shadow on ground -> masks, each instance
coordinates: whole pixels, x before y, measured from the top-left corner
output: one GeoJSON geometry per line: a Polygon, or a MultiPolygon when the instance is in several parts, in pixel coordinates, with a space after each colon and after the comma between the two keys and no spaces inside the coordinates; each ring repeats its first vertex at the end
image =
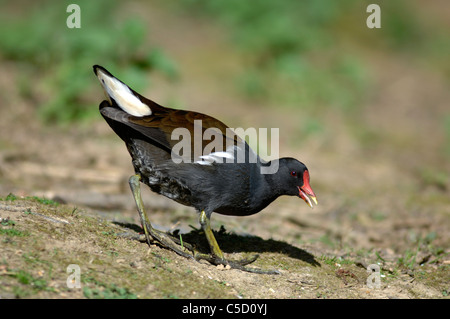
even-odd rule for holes
{"type": "MultiPolygon", "coordinates": [[[[266,253],[278,253],[283,254],[291,258],[297,259],[316,267],[321,265],[312,254],[304,250],[289,244],[285,242],[272,239],[265,240],[257,236],[247,235],[243,235],[227,232],[224,226],[222,226],[219,231],[213,231],[221,249],[226,253],[255,253],[259,254],[266,253]]],[[[185,234],[181,234],[183,242],[193,245],[199,252],[206,253],[210,253],[209,247],[204,234],[202,230],[195,229],[185,234]]],[[[114,224],[138,233],[143,233],[142,228],[135,224],[118,222],[115,220],[114,224]]],[[[180,235],[177,229],[171,234],[178,238],[180,235]]]]}

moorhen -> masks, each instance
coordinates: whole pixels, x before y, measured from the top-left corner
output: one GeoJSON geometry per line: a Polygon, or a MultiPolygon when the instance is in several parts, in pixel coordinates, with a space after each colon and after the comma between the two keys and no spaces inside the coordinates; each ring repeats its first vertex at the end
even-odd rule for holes
{"type": "Polygon", "coordinates": [[[99,107],[102,116],[118,136],[124,141],[131,156],[136,175],[130,177],[129,182],[144,231],[145,239],[149,244],[156,241],[163,246],[171,249],[180,255],[198,260],[204,259],[215,265],[228,265],[233,268],[254,272],[267,273],[253,268],[244,267],[258,257],[237,261],[227,260],[218,245],[210,226],[210,217],[213,212],[226,215],[243,216],[258,213],[278,197],[282,195],[299,196],[312,208],[312,202],[317,203],[316,197],[310,186],[309,171],[304,164],[293,158],[284,158],[266,162],[253,152],[246,142],[235,135],[230,134],[230,129],[220,121],[210,116],[196,112],[166,108],[141,95],[116,78],[102,66],[94,65],[93,69],[104,89],[107,100],[102,101],[99,107]],[[153,228],[145,212],[140,191],[140,182],[149,186],[151,190],[185,205],[194,207],[199,213],[199,222],[205,234],[211,250],[211,255],[196,252],[190,244],[182,243],[176,237],[153,228]],[[201,139],[199,144],[198,138],[188,138],[200,133],[201,139]],[[214,134],[214,149],[210,144],[214,134]],[[183,134],[191,135],[186,138],[183,134]],[[209,133],[209,138],[204,137],[209,133]]]}

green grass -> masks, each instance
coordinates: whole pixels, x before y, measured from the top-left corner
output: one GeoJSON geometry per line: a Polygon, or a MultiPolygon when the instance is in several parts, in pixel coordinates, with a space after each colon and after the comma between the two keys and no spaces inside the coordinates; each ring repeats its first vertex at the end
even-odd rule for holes
{"type": "Polygon", "coordinates": [[[17,200],[17,196],[11,193],[9,194],[4,198],[0,198],[1,201],[13,201],[17,200]]]}
{"type": "Polygon", "coordinates": [[[450,187],[449,183],[448,182],[448,173],[441,169],[428,166],[425,166],[419,169],[419,175],[422,181],[425,185],[434,186],[438,189],[444,191],[446,191],[448,187],[450,187]]]}
{"type": "MultiPolygon", "coordinates": [[[[148,73],[156,69],[171,79],[176,78],[177,70],[175,65],[162,49],[149,44],[147,40],[147,27],[143,20],[135,17],[126,17],[118,18],[119,2],[103,0],[95,1],[80,0],[76,2],[81,8],[81,28],[69,29],[66,25],[66,20],[69,14],[66,10],[68,2],[42,1],[36,4],[28,4],[19,13],[12,14],[8,12],[9,5],[4,4],[0,16],[0,28],[9,32],[3,32],[0,38],[0,58],[15,62],[18,69],[17,85],[23,98],[38,105],[37,113],[44,122],[62,124],[89,119],[98,113],[97,102],[94,106],[90,99],[95,80],[91,65],[101,64],[113,72],[120,70],[122,78],[135,84],[136,90],[148,85],[148,73]]],[[[95,87],[97,93],[99,87],[95,87]]]]}
{"type": "Polygon", "coordinates": [[[83,293],[86,298],[91,299],[137,299],[137,296],[129,291],[128,289],[119,287],[113,284],[109,285],[104,285],[100,288],[83,287],[83,293]]]}
{"type": "Polygon", "coordinates": [[[25,232],[12,228],[10,228],[6,229],[0,228],[0,235],[13,236],[20,237],[24,237],[29,235],[27,234],[29,233],[25,232]]]}
{"type": "Polygon", "coordinates": [[[2,218],[0,224],[0,235],[4,235],[12,237],[24,237],[29,235],[28,232],[19,230],[13,227],[16,225],[16,222],[8,218],[2,218]]]}
{"type": "Polygon", "coordinates": [[[48,282],[44,278],[40,277],[33,276],[30,272],[18,269],[20,270],[10,270],[7,272],[10,277],[17,279],[17,286],[13,287],[13,291],[16,297],[20,298],[24,298],[29,296],[40,291],[45,291],[54,292],[55,290],[51,287],[48,286],[48,282]]]}
{"type": "Polygon", "coordinates": [[[40,203],[45,205],[58,206],[59,204],[59,203],[50,199],[43,198],[35,196],[30,196],[32,197],[27,197],[24,199],[29,199],[34,200],[40,203]]]}
{"type": "Polygon", "coordinates": [[[413,232],[410,233],[411,248],[406,249],[401,257],[397,261],[398,267],[405,269],[413,270],[417,270],[421,263],[426,263],[430,259],[436,262],[445,257],[445,249],[441,247],[434,245],[433,242],[437,237],[439,235],[434,231],[432,231],[425,235],[420,234],[418,235],[413,232]],[[429,256],[426,261],[417,259],[420,252],[423,252],[424,254],[429,256]]]}
{"type": "Polygon", "coordinates": [[[343,257],[338,257],[332,256],[334,257],[330,257],[323,255],[318,259],[325,264],[330,265],[334,267],[339,267],[336,265],[349,265],[354,264],[354,262],[350,260],[342,258],[343,257]]]}
{"type": "Polygon", "coordinates": [[[15,222],[14,221],[7,218],[8,219],[1,219],[1,221],[0,225],[3,226],[14,226],[15,224],[15,222]]]}
{"type": "MultiPolygon", "coordinates": [[[[59,203],[53,200],[42,197],[34,196],[27,196],[23,198],[20,199],[27,200],[32,200],[45,205],[56,206],[60,205],[59,204],[59,203]]],[[[19,199],[17,196],[11,193],[4,198],[0,198],[0,201],[15,201],[19,199]]],[[[24,213],[32,213],[28,211],[27,211],[24,213]]]]}
{"type": "Polygon", "coordinates": [[[193,14],[202,14],[209,17],[214,17],[215,22],[225,27],[230,33],[230,40],[241,52],[247,62],[242,74],[238,74],[236,84],[239,91],[247,97],[275,102],[279,105],[298,106],[312,109],[326,105],[346,110],[355,108],[363,96],[369,82],[363,61],[351,52],[343,50],[335,50],[332,55],[325,53],[339,46],[339,40],[343,35],[332,31],[335,26],[341,23],[342,17],[355,2],[349,1],[281,1],[261,0],[254,2],[234,0],[227,1],[183,0],[181,5],[193,14]]]}
{"type": "MultiPolygon", "coordinates": [[[[377,130],[368,126],[364,118],[366,106],[377,93],[376,67],[372,59],[387,55],[403,60],[420,68],[429,69],[450,81],[450,33],[442,18],[433,20],[431,14],[422,10],[419,5],[402,0],[380,2],[381,9],[382,29],[368,29],[366,23],[368,2],[353,0],[334,1],[330,0],[310,1],[287,0],[283,1],[261,0],[251,1],[183,0],[170,4],[170,8],[201,18],[226,30],[230,45],[239,52],[244,63],[235,80],[236,89],[242,97],[278,108],[283,107],[291,111],[293,117],[298,117],[298,135],[306,136],[330,134],[323,116],[332,112],[340,113],[355,136],[360,137],[362,146],[371,147],[385,142],[384,136],[377,130]]],[[[449,119],[444,122],[448,138],[449,119]]],[[[450,155],[450,147],[446,147],[445,153],[450,155]]]]}
{"type": "Polygon", "coordinates": [[[127,288],[119,287],[114,284],[106,284],[97,280],[92,277],[88,277],[82,280],[86,284],[94,285],[94,287],[88,286],[83,286],[83,294],[86,298],[91,299],[138,299],[137,295],[131,292],[127,288]]]}
{"type": "MultiPolygon", "coordinates": [[[[432,66],[450,79],[450,66],[448,57],[450,42],[447,29],[423,18],[416,7],[403,0],[382,3],[382,28],[376,31],[367,29],[365,25],[367,3],[353,0],[333,1],[274,1],[270,0],[240,1],[184,0],[168,4],[170,9],[194,16],[203,16],[227,30],[230,44],[238,49],[245,65],[241,73],[236,75],[236,89],[246,97],[292,108],[301,108],[318,118],[331,107],[350,115],[358,115],[371,89],[370,66],[364,58],[364,50],[378,50],[407,55],[417,62],[432,66]],[[354,46],[345,45],[350,38],[354,46]]],[[[159,72],[172,80],[178,78],[178,69],[164,49],[152,44],[147,24],[139,16],[124,16],[121,2],[104,0],[95,1],[79,0],[78,4],[81,10],[81,29],[66,28],[67,3],[50,1],[28,4],[21,10],[10,4],[4,4],[0,13],[0,27],[5,31],[0,38],[0,59],[15,62],[18,71],[17,85],[23,97],[38,106],[37,113],[44,122],[62,124],[91,118],[98,115],[97,104],[91,97],[98,92],[91,68],[92,64],[102,64],[139,90],[149,85],[149,73],[159,72]]],[[[317,120],[301,133],[314,134],[322,132],[324,124],[317,120]]]]}

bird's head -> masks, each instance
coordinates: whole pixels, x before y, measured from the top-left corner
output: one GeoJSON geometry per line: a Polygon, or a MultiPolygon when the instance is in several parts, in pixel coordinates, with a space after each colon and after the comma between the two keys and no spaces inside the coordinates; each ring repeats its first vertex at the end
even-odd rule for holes
{"type": "Polygon", "coordinates": [[[281,158],[280,161],[279,171],[277,172],[278,178],[282,184],[282,190],[285,195],[294,195],[299,197],[305,201],[312,209],[313,203],[317,205],[318,204],[315,193],[313,191],[310,185],[310,177],[309,172],[307,168],[304,164],[293,158],[281,158]]]}

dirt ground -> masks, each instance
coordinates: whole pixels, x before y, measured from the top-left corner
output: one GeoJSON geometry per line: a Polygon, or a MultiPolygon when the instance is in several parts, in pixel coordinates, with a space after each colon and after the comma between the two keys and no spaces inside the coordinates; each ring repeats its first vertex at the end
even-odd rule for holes
{"type": "MultiPolygon", "coordinates": [[[[217,30],[202,27],[184,43],[172,41],[169,35],[190,28],[190,20],[172,23],[166,13],[154,11],[151,23],[156,42],[169,50],[186,78],[172,85],[156,77],[145,95],[162,103],[173,96],[181,96],[185,107],[218,117],[231,127],[280,127],[280,155],[297,157],[308,165],[311,175],[311,183],[320,204],[311,211],[299,198],[282,197],[259,214],[248,217],[225,217],[213,213],[212,226],[217,232],[217,239],[228,258],[260,254],[253,267],[279,270],[279,275],[253,274],[186,259],[156,245],[152,246],[120,236],[139,231],[137,214],[127,181],[133,170],[126,148],[101,118],[87,124],[75,124],[70,127],[45,126],[34,117],[36,105],[21,98],[15,83],[20,69],[12,63],[2,63],[0,78],[0,197],[0,298],[435,298],[448,298],[450,291],[450,182],[448,176],[450,165],[444,150],[448,146],[441,120],[448,115],[449,90],[444,79],[425,68],[412,67],[404,58],[372,54],[370,57],[376,95],[368,99],[361,124],[375,133],[359,136],[359,131],[347,126],[341,115],[333,110],[324,118],[326,131],[298,142],[296,117],[291,114],[292,110],[246,101],[233,94],[227,83],[235,69],[241,67],[217,30]],[[81,288],[69,288],[67,267],[72,264],[80,266],[81,288]],[[368,282],[370,264],[380,267],[380,286],[370,288],[368,282]],[[222,56],[221,62],[200,67],[209,53],[222,56]],[[161,20],[166,27],[164,35],[157,36],[161,20]]],[[[178,230],[184,240],[204,249],[206,244],[199,228],[194,210],[144,190],[144,200],[150,219],[157,228],[169,231],[178,230]]],[[[98,87],[98,102],[104,96],[93,74],[92,85],[98,87]]]]}

